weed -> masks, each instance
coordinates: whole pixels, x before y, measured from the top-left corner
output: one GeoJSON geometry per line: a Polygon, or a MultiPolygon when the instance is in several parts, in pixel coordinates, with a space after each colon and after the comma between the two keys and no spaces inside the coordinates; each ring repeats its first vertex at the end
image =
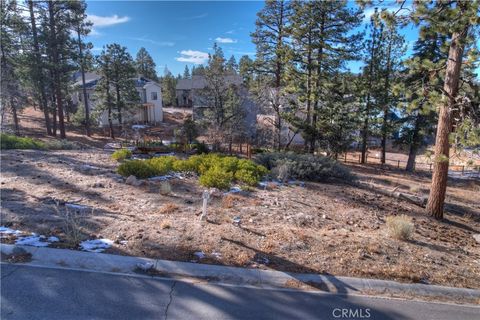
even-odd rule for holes
{"type": "Polygon", "coordinates": [[[393,238],[401,240],[406,240],[410,239],[413,233],[414,229],[414,225],[411,217],[404,215],[398,216],[388,216],[386,219],[386,223],[390,234],[393,238]]]}

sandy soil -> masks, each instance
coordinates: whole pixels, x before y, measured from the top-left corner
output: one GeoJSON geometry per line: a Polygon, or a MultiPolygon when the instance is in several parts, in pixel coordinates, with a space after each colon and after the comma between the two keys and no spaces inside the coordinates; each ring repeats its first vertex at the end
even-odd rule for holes
{"type": "MultiPolygon", "coordinates": [[[[100,149],[65,151],[41,151],[15,150],[3,151],[1,157],[1,197],[2,203],[1,224],[13,228],[61,238],[60,247],[75,247],[65,232],[65,203],[81,204],[89,208],[75,215],[80,219],[80,230],[84,238],[106,238],[114,240],[115,244],[107,252],[167,259],[301,272],[316,272],[347,276],[356,276],[474,288],[480,288],[480,247],[472,235],[480,233],[480,181],[451,181],[448,191],[446,220],[439,222],[425,216],[421,208],[409,203],[346,184],[307,183],[304,187],[295,185],[257,189],[252,192],[226,195],[220,192],[213,195],[209,204],[207,219],[200,221],[202,187],[198,185],[196,176],[170,180],[172,191],[169,195],[160,195],[160,181],[148,181],[139,186],[128,185],[115,172],[117,163],[109,159],[110,154],[100,149]],[[413,239],[409,241],[399,241],[389,237],[385,223],[385,216],[404,214],[412,216],[415,224],[413,239]],[[194,253],[201,251],[205,254],[205,258],[199,259],[194,253]]],[[[359,166],[351,166],[360,178],[384,188],[399,188],[410,193],[425,194],[428,190],[428,176],[414,175],[359,166]]]]}

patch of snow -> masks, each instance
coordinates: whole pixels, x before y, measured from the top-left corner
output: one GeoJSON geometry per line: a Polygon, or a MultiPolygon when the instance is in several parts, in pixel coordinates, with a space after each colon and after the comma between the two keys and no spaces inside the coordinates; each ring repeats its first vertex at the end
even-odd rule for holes
{"type": "Polygon", "coordinates": [[[137,268],[138,268],[144,271],[147,271],[153,268],[154,266],[154,264],[150,262],[147,262],[143,263],[137,263],[137,268]]]}
{"type": "Polygon", "coordinates": [[[86,240],[81,242],[80,244],[80,248],[85,251],[94,252],[98,253],[103,251],[111,247],[113,243],[113,241],[109,239],[95,239],[93,240],[86,240]]]}
{"type": "Polygon", "coordinates": [[[233,224],[239,225],[241,222],[241,217],[237,216],[233,218],[233,224]]]}
{"type": "Polygon", "coordinates": [[[231,187],[229,191],[224,193],[224,195],[226,195],[232,193],[238,193],[242,191],[240,187],[236,186],[232,186],[234,187],[231,187]]]}
{"type": "Polygon", "coordinates": [[[50,242],[58,242],[60,241],[58,237],[52,236],[51,236],[47,238],[47,241],[50,242]]]}
{"type": "Polygon", "coordinates": [[[65,206],[69,209],[77,211],[83,211],[91,209],[87,206],[71,203],[66,203],[65,206]]]}
{"type": "Polygon", "coordinates": [[[1,226],[0,229],[0,235],[7,234],[12,234],[16,236],[17,236],[23,232],[19,230],[14,230],[7,227],[1,226]]]}
{"type": "Polygon", "coordinates": [[[45,241],[45,236],[42,236],[32,235],[30,236],[19,237],[15,242],[15,244],[20,245],[30,246],[39,247],[46,247],[51,243],[47,241],[45,241]]]}
{"type": "Polygon", "coordinates": [[[221,259],[221,253],[214,251],[213,251],[211,255],[215,258],[217,259],[221,259]]]}
{"type": "Polygon", "coordinates": [[[147,180],[154,181],[165,181],[176,178],[181,180],[185,178],[181,173],[175,172],[171,172],[170,174],[159,176],[152,177],[147,180]]]}
{"type": "Polygon", "coordinates": [[[175,154],[174,152],[170,152],[164,153],[158,152],[154,154],[155,157],[166,156],[174,156],[175,154]]]}
{"type": "Polygon", "coordinates": [[[132,125],[132,129],[134,130],[145,129],[149,127],[145,125],[144,125],[132,125]]]}
{"type": "Polygon", "coordinates": [[[202,259],[206,257],[205,253],[202,251],[197,251],[199,252],[194,252],[194,254],[192,254],[198,258],[198,259],[202,259]]]}

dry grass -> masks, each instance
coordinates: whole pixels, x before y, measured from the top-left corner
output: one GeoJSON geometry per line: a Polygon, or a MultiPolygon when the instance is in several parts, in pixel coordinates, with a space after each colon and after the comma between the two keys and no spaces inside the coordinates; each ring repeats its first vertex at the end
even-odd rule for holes
{"type": "Polygon", "coordinates": [[[161,229],[170,229],[172,227],[170,221],[168,220],[163,220],[160,224],[161,229]]]}
{"type": "Polygon", "coordinates": [[[171,214],[178,210],[180,207],[176,204],[172,202],[170,202],[165,204],[157,211],[162,214],[171,214]]]}
{"type": "Polygon", "coordinates": [[[225,208],[233,208],[238,201],[243,201],[245,200],[244,197],[234,194],[228,194],[222,198],[222,207],[225,208]]]}
{"type": "Polygon", "coordinates": [[[404,215],[398,216],[388,216],[386,219],[386,223],[390,234],[393,238],[401,240],[407,240],[411,238],[414,230],[414,225],[411,217],[404,215]]]}
{"type": "MultiPolygon", "coordinates": [[[[81,211],[71,210],[66,206],[62,211],[57,203],[55,206],[55,210],[60,217],[62,218],[63,222],[63,231],[65,235],[66,240],[65,242],[69,245],[74,246],[78,246],[80,242],[85,239],[85,235],[82,231],[82,228],[85,226],[86,220],[85,214],[81,211]]],[[[93,208],[92,213],[93,215],[93,208]]]]}

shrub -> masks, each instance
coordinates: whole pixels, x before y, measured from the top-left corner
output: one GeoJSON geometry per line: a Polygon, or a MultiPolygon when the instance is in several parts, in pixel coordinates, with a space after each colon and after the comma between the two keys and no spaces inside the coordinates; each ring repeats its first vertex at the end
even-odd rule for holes
{"type": "Polygon", "coordinates": [[[413,233],[414,229],[414,225],[412,221],[411,217],[404,215],[398,216],[387,216],[386,221],[387,227],[391,236],[396,239],[403,240],[410,239],[413,233]]]}
{"type": "Polygon", "coordinates": [[[74,142],[66,140],[67,139],[63,139],[61,140],[50,140],[45,143],[47,149],[52,150],[75,150],[80,148],[78,144],[74,142]]]}
{"type": "Polygon", "coordinates": [[[199,180],[200,184],[206,187],[215,187],[221,189],[228,189],[233,179],[233,175],[229,172],[226,171],[222,168],[218,166],[214,166],[210,168],[204,173],[200,176],[199,180]]]}
{"type": "Polygon", "coordinates": [[[196,143],[194,148],[196,149],[198,154],[206,154],[210,152],[210,150],[206,144],[202,142],[197,142],[199,143],[196,143]]]}
{"type": "Polygon", "coordinates": [[[176,158],[172,156],[163,156],[161,157],[157,157],[146,160],[147,163],[153,167],[156,173],[156,175],[163,175],[173,170],[173,164],[176,160],[176,158]]]}
{"type": "Polygon", "coordinates": [[[147,161],[137,160],[129,160],[121,163],[117,169],[117,172],[121,175],[126,177],[133,175],[139,179],[152,177],[156,175],[156,171],[154,167],[147,161]]]}
{"type": "Polygon", "coordinates": [[[120,150],[116,150],[111,156],[112,159],[117,161],[120,162],[125,160],[131,158],[132,154],[132,153],[130,150],[126,149],[118,149],[120,150]]]}
{"type": "Polygon", "coordinates": [[[237,161],[237,169],[234,174],[235,179],[244,183],[250,186],[256,186],[260,180],[268,171],[264,166],[258,165],[249,160],[241,159],[237,161]]]}
{"type": "Polygon", "coordinates": [[[40,140],[27,137],[19,137],[11,134],[1,133],[0,136],[0,147],[3,151],[3,149],[46,149],[45,143],[40,140]]]}
{"type": "Polygon", "coordinates": [[[344,166],[338,162],[330,158],[321,156],[317,156],[309,154],[298,154],[291,152],[284,153],[280,152],[275,152],[273,153],[262,153],[257,156],[257,162],[273,172],[275,177],[283,180],[289,178],[312,181],[325,181],[333,178],[337,179],[348,180],[354,179],[354,175],[344,166]]]}

